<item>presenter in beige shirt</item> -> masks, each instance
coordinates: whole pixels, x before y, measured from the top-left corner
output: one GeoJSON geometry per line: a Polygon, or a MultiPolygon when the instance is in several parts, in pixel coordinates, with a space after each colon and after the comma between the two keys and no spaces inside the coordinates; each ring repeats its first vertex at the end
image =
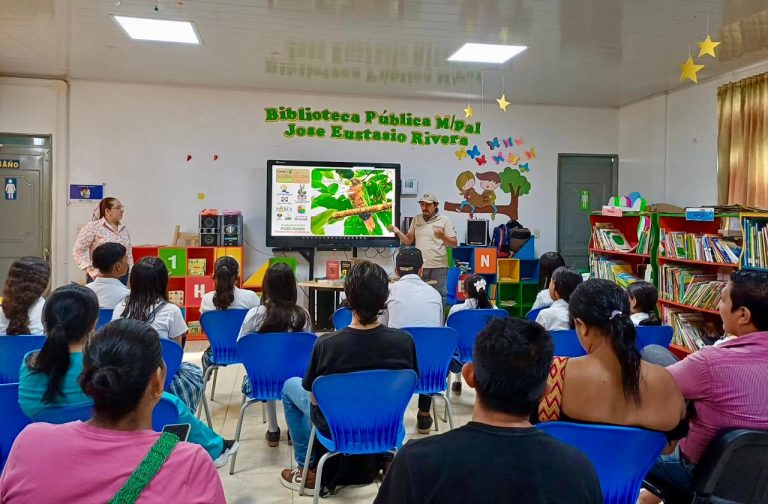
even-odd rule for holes
{"type": "Polygon", "coordinates": [[[433,280],[437,283],[433,286],[441,293],[444,305],[446,292],[447,256],[447,247],[456,247],[458,243],[453,223],[448,217],[438,214],[439,201],[433,193],[424,193],[419,201],[421,213],[414,218],[406,235],[396,226],[390,226],[390,231],[395,232],[403,245],[415,245],[422,253],[424,261],[422,280],[427,281],[433,280]]]}

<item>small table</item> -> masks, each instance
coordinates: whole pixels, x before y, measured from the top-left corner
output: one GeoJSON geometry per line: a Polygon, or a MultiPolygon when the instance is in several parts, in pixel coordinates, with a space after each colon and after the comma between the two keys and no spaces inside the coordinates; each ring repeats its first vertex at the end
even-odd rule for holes
{"type": "MultiPolygon", "coordinates": [[[[308,301],[310,315],[312,320],[313,327],[318,328],[316,310],[316,299],[317,291],[333,291],[334,295],[333,310],[335,311],[340,303],[340,295],[344,290],[344,281],[304,281],[297,284],[300,287],[306,288],[310,291],[308,293],[309,303],[308,301]]],[[[327,329],[324,327],[320,329],[327,329]]]]}

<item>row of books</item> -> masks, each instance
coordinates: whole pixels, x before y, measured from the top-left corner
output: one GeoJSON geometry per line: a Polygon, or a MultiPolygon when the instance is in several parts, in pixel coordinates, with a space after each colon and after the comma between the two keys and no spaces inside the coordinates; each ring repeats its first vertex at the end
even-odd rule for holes
{"type": "Polygon", "coordinates": [[[651,219],[647,215],[639,219],[638,229],[637,233],[638,237],[638,242],[635,253],[649,255],[651,252],[651,219]]]}
{"type": "Polygon", "coordinates": [[[732,238],[725,238],[715,234],[698,234],[679,231],[665,232],[662,228],[661,233],[662,252],[664,256],[681,259],[732,264],[737,264],[742,250],[732,238]]]}
{"type": "Polygon", "coordinates": [[[684,304],[694,307],[710,310],[716,310],[720,295],[730,275],[730,270],[721,267],[716,274],[705,274],[700,270],[692,268],[665,264],[660,267],[659,275],[660,285],[659,291],[662,299],[684,304]]]}
{"type": "Polygon", "coordinates": [[[611,251],[619,251],[628,252],[634,249],[620,230],[616,229],[609,223],[596,223],[593,229],[593,243],[597,249],[611,251]]]}
{"type": "Polygon", "coordinates": [[[590,267],[592,277],[606,279],[616,283],[622,287],[625,287],[634,282],[642,280],[635,275],[631,264],[620,260],[613,260],[598,256],[593,256],[591,260],[590,267]]]}
{"type": "Polygon", "coordinates": [[[743,224],[745,240],[745,251],[743,265],[755,268],[768,268],[768,222],[749,219],[745,219],[743,224]]]}
{"type": "Polygon", "coordinates": [[[699,313],[689,312],[682,311],[674,308],[662,307],[662,320],[664,324],[673,327],[674,333],[672,343],[678,345],[684,346],[690,350],[695,351],[701,349],[703,346],[711,344],[720,337],[720,331],[716,323],[711,319],[699,313]]]}

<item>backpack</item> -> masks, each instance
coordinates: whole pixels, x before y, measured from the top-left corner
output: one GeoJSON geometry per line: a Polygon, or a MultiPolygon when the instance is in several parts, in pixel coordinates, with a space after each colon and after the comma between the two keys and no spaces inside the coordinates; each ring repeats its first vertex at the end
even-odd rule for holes
{"type": "Polygon", "coordinates": [[[497,250],[497,257],[504,258],[509,257],[518,251],[531,235],[530,231],[515,220],[510,220],[506,223],[495,227],[493,231],[492,244],[497,250]]]}
{"type": "Polygon", "coordinates": [[[493,229],[492,240],[492,245],[497,249],[497,257],[502,258],[510,257],[510,247],[509,234],[506,225],[503,224],[498,226],[493,229]]]}

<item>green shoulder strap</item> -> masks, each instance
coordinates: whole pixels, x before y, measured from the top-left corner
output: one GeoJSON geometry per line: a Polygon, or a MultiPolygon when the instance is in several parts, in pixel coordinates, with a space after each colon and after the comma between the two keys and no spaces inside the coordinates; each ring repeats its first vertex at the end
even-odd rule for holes
{"type": "Polygon", "coordinates": [[[112,499],[107,504],[132,504],[136,502],[142,492],[159,471],[176,446],[179,442],[179,438],[173,434],[167,433],[163,433],[158,440],[154,443],[145,457],[112,499]]]}

